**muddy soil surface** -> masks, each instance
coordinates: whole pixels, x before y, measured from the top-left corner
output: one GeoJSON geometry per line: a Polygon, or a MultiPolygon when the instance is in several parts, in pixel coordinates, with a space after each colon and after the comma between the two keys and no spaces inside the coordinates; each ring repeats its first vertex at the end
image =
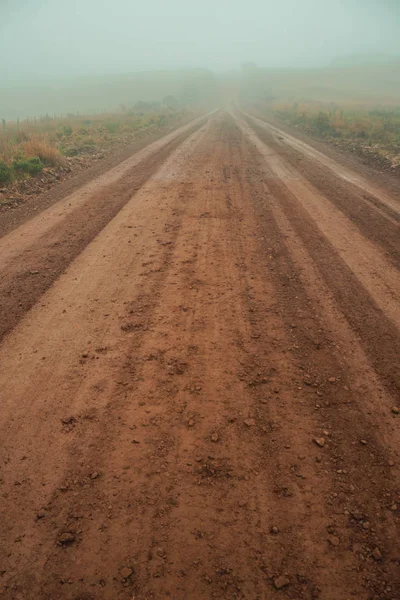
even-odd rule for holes
{"type": "Polygon", "coordinates": [[[342,600],[400,599],[400,239],[399,235],[400,203],[396,195],[369,173],[352,171],[299,140],[244,113],[219,111],[188,125],[153,143],[0,238],[0,439],[0,596],[8,600],[110,600],[301,599],[342,600]]]}

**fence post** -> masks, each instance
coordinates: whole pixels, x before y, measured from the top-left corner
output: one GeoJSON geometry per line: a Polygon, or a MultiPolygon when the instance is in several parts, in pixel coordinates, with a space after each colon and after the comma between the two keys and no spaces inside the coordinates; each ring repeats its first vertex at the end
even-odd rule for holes
{"type": "Polygon", "coordinates": [[[2,119],[2,124],[3,134],[6,130],[6,120],[4,119],[2,119]]]}

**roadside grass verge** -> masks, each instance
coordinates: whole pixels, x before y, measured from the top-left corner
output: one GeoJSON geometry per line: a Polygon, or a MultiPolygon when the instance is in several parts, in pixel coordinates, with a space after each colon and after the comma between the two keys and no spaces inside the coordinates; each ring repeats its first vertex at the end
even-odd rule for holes
{"type": "Polygon", "coordinates": [[[17,181],[36,176],[48,168],[57,168],[67,164],[69,160],[99,155],[120,143],[127,143],[142,132],[175,124],[188,114],[185,110],[166,109],[165,111],[127,111],[90,115],[69,115],[64,118],[52,118],[48,116],[40,119],[15,122],[0,123],[0,187],[4,187],[17,181]]]}
{"type": "Polygon", "coordinates": [[[352,103],[342,104],[307,101],[301,102],[293,102],[273,101],[260,106],[261,112],[272,114],[281,121],[287,123],[315,136],[345,147],[364,156],[374,158],[395,170],[400,169],[400,106],[380,106],[352,103]]]}

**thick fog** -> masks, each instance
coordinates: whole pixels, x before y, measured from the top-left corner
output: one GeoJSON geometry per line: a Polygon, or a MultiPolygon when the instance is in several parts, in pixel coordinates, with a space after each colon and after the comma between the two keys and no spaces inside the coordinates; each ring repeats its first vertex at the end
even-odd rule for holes
{"type": "Polygon", "coordinates": [[[131,0],[0,0],[0,78],[2,82],[60,78],[78,75],[118,73],[159,69],[204,67],[219,71],[234,69],[244,62],[251,61],[262,67],[307,67],[329,65],[332,60],[350,55],[400,55],[400,0],[131,0]]]}

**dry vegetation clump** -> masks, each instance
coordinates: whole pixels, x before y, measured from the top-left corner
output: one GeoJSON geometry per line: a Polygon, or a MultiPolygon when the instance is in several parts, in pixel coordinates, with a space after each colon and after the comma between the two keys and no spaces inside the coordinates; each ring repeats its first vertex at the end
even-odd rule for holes
{"type": "Polygon", "coordinates": [[[45,138],[42,138],[38,136],[29,136],[31,138],[21,144],[21,149],[24,156],[28,158],[38,157],[44,165],[55,166],[63,164],[64,160],[60,150],[53,144],[45,138]]]}

